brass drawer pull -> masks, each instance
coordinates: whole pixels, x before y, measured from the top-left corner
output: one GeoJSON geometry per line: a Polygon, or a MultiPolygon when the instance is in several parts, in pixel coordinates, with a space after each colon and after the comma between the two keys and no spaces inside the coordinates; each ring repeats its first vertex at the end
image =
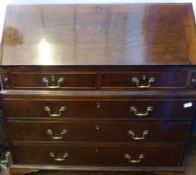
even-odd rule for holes
{"type": "Polygon", "coordinates": [[[64,138],[64,134],[65,135],[69,132],[65,129],[60,132],[60,134],[54,134],[54,132],[50,129],[49,128],[46,132],[51,138],[53,140],[62,140],[64,138]]]}
{"type": "Polygon", "coordinates": [[[148,106],[146,109],[146,112],[144,113],[139,113],[137,108],[133,106],[132,106],[128,109],[132,112],[133,112],[135,116],[141,117],[149,115],[151,111],[152,112],[153,111],[153,107],[152,106],[148,106]]]}
{"type": "MultiPolygon", "coordinates": [[[[131,82],[135,84],[137,88],[147,88],[151,87],[153,82],[155,82],[155,78],[154,77],[150,77],[148,80],[148,84],[146,85],[141,85],[141,83],[139,79],[140,78],[134,77],[131,79],[131,82]]],[[[143,78],[144,80],[147,78],[143,78]]]]}
{"type": "Polygon", "coordinates": [[[139,158],[136,160],[132,159],[130,154],[124,154],[124,158],[126,158],[129,162],[130,163],[135,164],[136,163],[140,163],[144,157],[144,154],[139,154],[139,158]]]}
{"type": "Polygon", "coordinates": [[[47,87],[51,89],[57,89],[61,87],[64,82],[64,78],[62,77],[58,78],[57,83],[57,85],[49,85],[49,80],[45,77],[43,77],[42,80],[43,84],[47,87]]]}
{"type": "Polygon", "coordinates": [[[137,137],[135,136],[135,132],[131,130],[129,130],[128,132],[128,136],[129,134],[133,140],[144,140],[147,134],[148,136],[149,132],[148,130],[144,130],[142,136],[141,137],[137,137]]]}
{"type": "Polygon", "coordinates": [[[5,155],[5,159],[4,160],[0,160],[0,169],[3,170],[7,169],[8,168],[12,165],[12,157],[10,152],[6,152],[5,155]]]}
{"type": "Polygon", "coordinates": [[[68,153],[64,153],[63,156],[59,157],[58,157],[52,152],[48,154],[50,155],[49,156],[52,158],[53,158],[54,161],[58,161],[59,162],[64,161],[67,157],[68,159],[69,154],[68,153]]]}
{"type": "Polygon", "coordinates": [[[49,106],[45,106],[44,109],[48,114],[50,117],[58,117],[62,116],[63,113],[66,109],[66,107],[62,106],[59,108],[59,112],[57,113],[53,113],[51,112],[51,108],[49,106]]]}

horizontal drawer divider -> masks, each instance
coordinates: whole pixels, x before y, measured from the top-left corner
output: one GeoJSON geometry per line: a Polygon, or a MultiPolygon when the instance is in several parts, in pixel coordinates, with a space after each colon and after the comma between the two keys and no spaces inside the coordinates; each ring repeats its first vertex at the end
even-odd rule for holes
{"type": "Polygon", "coordinates": [[[108,97],[112,99],[117,99],[115,98],[122,99],[131,99],[136,98],[140,99],[147,98],[154,96],[156,96],[156,99],[162,98],[169,99],[173,98],[178,99],[185,98],[187,97],[193,99],[196,97],[195,90],[180,90],[172,89],[175,91],[169,91],[167,90],[163,91],[153,90],[149,91],[143,90],[138,91],[130,90],[116,90],[112,91],[104,90],[99,90],[94,91],[92,90],[79,91],[74,91],[66,90],[68,91],[63,91],[35,90],[6,90],[2,89],[0,93],[3,97],[8,97],[13,99],[20,98],[24,97],[26,101],[27,100],[31,97],[36,97],[40,98],[40,95],[44,100],[44,98],[48,98],[52,99],[57,98],[61,98],[65,99],[74,100],[85,98],[90,100],[99,98],[100,99],[104,99],[108,97]]]}
{"type": "Polygon", "coordinates": [[[77,144],[82,145],[92,145],[97,146],[112,145],[119,146],[128,145],[132,146],[137,145],[145,145],[150,146],[155,145],[160,146],[177,145],[184,145],[187,143],[183,142],[136,142],[138,143],[132,142],[133,143],[127,142],[89,142],[80,142],[76,141],[66,142],[66,141],[64,142],[60,141],[56,142],[48,141],[12,141],[12,144],[15,145],[29,145],[33,144],[35,145],[39,144],[44,146],[44,145],[48,146],[46,145],[50,144],[54,146],[57,145],[73,145],[77,144]]]}
{"type": "MultiPolygon", "coordinates": [[[[143,171],[148,172],[157,171],[174,171],[174,168],[170,166],[158,167],[151,166],[145,167],[141,166],[133,167],[117,166],[119,167],[109,166],[83,166],[85,165],[81,166],[63,165],[52,165],[54,166],[46,165],[38,165],[40,164],[33,165],[23,164],[21,165],[17,164],[13,164],[12,167],[15,168],[26,168],[44,170],[62,170],[77,171],[81,172],[82,171],[103,171],[107,171],[112,172],[116,171],[127,172],[133,171],[134,172],[139,172],[143,171]]],[[[178,172],[184,171],[185,168],[181,166],[175,166],[175,171],[178,172]]]]}
{"type": "MultiPolygon", "coordinates": [[[[84,121],[88,120],[95,121],[100,120],[100,118],[80,118],[82,117],[74,118],[74,119],[70,117],[66,118],[61,118],[55,119],[40,117],[7,117],[6,121],[33,121],[31,120],[38,121],[68,121],[72,120],[73,121],[77,121],[79,120],[84,121]]],[[[118,122],[122,121],[126,122],[130,121],[139,121],[137,122],[144,121],[161,121],[178,122],[192,122],[192,118],[181,117],[177,118],[166,119],[160,118],[147,118],[143,119],[139,118],[132,118],[126,119],[128,118],[123,119],[119,117],[120,118],[101,118],[102,121],[114,121],[118,122]]]]}

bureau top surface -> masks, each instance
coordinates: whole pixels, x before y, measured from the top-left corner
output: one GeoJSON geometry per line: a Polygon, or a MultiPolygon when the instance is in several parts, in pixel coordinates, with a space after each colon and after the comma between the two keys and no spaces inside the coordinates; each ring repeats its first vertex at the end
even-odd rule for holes
{"type": "Polygon", "coordinates": [[[190,65],[196,65],[196,39],[194,17],[191,4],[132,4],[100,5],[102,4],[92,5],[35,5],[9,6],[7,10],[1,49],[1,65],[190,65]]]}

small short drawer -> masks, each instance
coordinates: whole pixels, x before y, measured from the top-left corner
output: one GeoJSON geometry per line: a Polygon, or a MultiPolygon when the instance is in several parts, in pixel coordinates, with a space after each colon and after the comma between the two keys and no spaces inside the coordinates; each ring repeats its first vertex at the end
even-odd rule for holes
{"type": "Polygon", "coordinates": [[[119,89],[123,88],[124,89],[152,89],[179,88],[185,88],[186,86],[187,76],[187,72],[115,72],[107,73],[101,73],[100,78],[100,87],[103,89],[108,89],[112,88],[119,89]]]}
{"type": "Polygon", "coordinates": [[[132,144],[134,145],[128,144],[81,144],[77,143],[73,144],[49,144],[51,145],[42,144],[42,145],[30,143],[28,144],[14,144],[13,148],[15,155],[15,164],[26,164],[59,165],[77,165],[100,166],[123,166],[127,167],[132,166],[179,166],[181,162],[182,154],[184,149],[184,145],[157,144],[159,145],[147,144],[132,144]]]}
{"type": "Polygon", "coordinates": [[[2,101],[4,112],[4,116],[10,118],[33,118],[56,119],[85,118],[89,118],[93,119],[97,118],[112,119],[119,119],[123,120],[128,119],[156,119],[160,120],[181,119],[189,120],[193,118],[194,102],[195,101],[183,99],[174,100],[176,99],[171,100],[167,99],[163,100],[147,99],[139,99],[125,100],[119,99],[111,100],[112,99],[105,100],[101,99],[96,101],[92,100],[75,100],[45,99],[41,100],[37,99],[11,99],[7,98],[2,101]]]}
{"type": "Polygon", "coordinates": [[[109,121],[94,121],[90,120],[80,121],[42,121],[37,122],[35,121],[19,121],[17,120],[13,121],[9,121],[7,126],[9,138],[14,141],[44,141],[51,142],[55,141],[57,142],[62,141],[66,142],[70,141],[91,142],[179,142],[184,143],[188,136],[191,126],[191,122],[174,122],[162,121],[164,122],[148,121],[119,122],[109,121]]]}
{"type": "Polygon", "coordinates": [[[44,73],[40,72],[11,72],[6,76],[8,77],[4,77],[4,88],[7,89],[52,89],[56,90],[61,89],[59,90],[66,89],[95,89],[96,87],[96,73],[82,73],[72,72],[62,73],[50,72],[44,73]]]}

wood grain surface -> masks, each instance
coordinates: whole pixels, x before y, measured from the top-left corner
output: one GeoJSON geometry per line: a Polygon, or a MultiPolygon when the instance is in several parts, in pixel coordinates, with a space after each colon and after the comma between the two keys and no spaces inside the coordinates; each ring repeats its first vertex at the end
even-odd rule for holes
{"type": "Polygon", "coordinates": [[[6,23],[5,23],[2,47],[3,51],[1,64],[4,65],[185,65],[196,64],[196,42],[194,21],[191,4],[141,4],[123,5],[119,4],[117,5],[47,5],[9,6],[7,10],[6,23]]]}

